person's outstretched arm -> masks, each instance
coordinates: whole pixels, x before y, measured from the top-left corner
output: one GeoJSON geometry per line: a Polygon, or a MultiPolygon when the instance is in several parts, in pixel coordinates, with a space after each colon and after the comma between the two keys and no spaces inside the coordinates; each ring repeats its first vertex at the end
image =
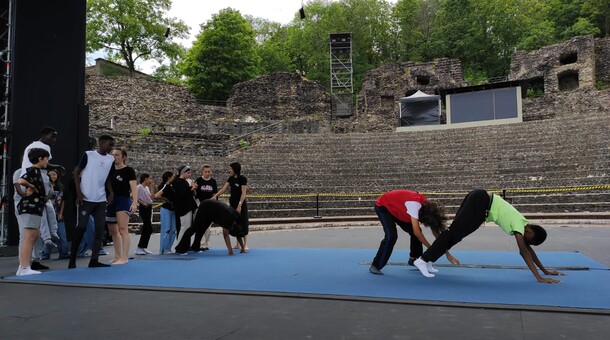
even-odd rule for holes
{"type": "Polygon", "coordinates": [[[226,182],[225,183],[221,189],[214,195],[213,195],[211,199],[213,200],[220,196],[221,195],[228,189],[230,183],[226,182]]]}
{"type": "Polygon", "coordinates": [[[514,234],[519,250],[520,254],[524,260],[530,270],[537,280],[538,282],[547,283],[560,283],[562,281],[550,278],[545,278],[540,275],[534,263],[532,252],[535,254],[529,245],[525,241],[524,237],[519,233],[515,232],[514,234]]]}
{"type": "Polygon", "coordinates": [[[430,248],[430,244],[423,233],[420,226],[418,219],[411,217],[411,222],[413,230],[413,232],[416,237],[422,244],[428,248],[430,248]]]}
{"type": "Polygon", "coordinates": [[[561,272],[555,271],[550,271],[545,268],[537,256],[533,248],[528,244],[526,244],[526,246],[532,257],[533,262],[534,262],[539,269],[546,275],[563,276],[565,276],[565,274],[561,272]]]}
{"type": "MultiPolygon", "coordinates": [[[[453,264],[458,265],[460,264],[460,261],[449,252],[449,250],[447,250],[446,252],[445,250],[445,255],[448,261],[453,264]]],[[[440,233],[434,229],[432,229],[432,232],[436,240],[440,235],[440,233]]]]}

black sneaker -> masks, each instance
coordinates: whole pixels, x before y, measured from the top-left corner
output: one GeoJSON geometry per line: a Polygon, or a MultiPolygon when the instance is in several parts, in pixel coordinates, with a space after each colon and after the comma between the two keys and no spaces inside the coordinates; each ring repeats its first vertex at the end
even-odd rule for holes
{"type": "Polygon", "coordinates": [[[34,270],[48,270],[49,268],[48,266],[44,265],[37,261],[33,261],[31,264],[31,269],[34,270]]]}
{"type": "Polygon", "coordinates": [[[415,262],[416,258],[409,258],[408,263],[409,266],[415,266],[414,264],[414,260],[415,262]]]}
{"type": "Polygon", "coordinates": [[[88,267],[91,268],[95,268],[110,267],[111,265],[103,263],[101,263],[97,260],[90,260],[88,267]]]}
{"type": "Polygon", "coordinates": [[[186,255],[188,254],[188,250],[185,250],[181,248],[176,247],[175,250],[174,248],[176,254],[181,255],[186,255]]]}

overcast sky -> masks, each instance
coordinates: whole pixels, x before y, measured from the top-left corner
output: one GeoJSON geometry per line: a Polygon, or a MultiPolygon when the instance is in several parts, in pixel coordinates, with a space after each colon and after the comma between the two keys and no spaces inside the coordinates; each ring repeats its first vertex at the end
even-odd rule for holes
{"type": "Polygon", "coordinates": [[[200,31],[200,24],[204,23],[211,19],[213,14],[217,14],[221,10],[230,7],[237,10],[243,15],[250,15],[255,17],[259,17],[284,24],[289,23],[301,7],[301,0],[219,0],[212,1],[207,0],[173,0],[171,9],[168,14],[184,21],[191,27],[191,34],[193,38],[200,31]]]}

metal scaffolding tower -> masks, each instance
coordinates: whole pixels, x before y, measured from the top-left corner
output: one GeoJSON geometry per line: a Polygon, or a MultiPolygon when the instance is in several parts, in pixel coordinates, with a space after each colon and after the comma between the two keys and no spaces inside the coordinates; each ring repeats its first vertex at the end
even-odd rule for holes
{"type": "Polygon", "coordinates": [[[3,25],[0,28],[0,59],[3,64],[2,70],[4,74],[0,82],[0,87],[5,91],[0,97],[0,144],[2,149],[1,164],[0,184],[1,196],[0,219],[0,246],[5,246],[7,239],[8,209],[7,209],[9,189],[8,188],[10,174],[8,174],[8,148],[10,133],[9,121],[8,117],[9,107],[10,82],[11,68],[11,50],[12,26],[11,19],[12,1],[2,1],[2,6],[0,16],[0,21],[3,25]]]}
{"type": "Polygon", "coordinates": [[[334,117],[345,117],[353,115],[354,110],[353,97],[353,76],[352,53],[352,33],[334,33],[330,35],[330,73],[331,87],[332,113],[334,117]]]}

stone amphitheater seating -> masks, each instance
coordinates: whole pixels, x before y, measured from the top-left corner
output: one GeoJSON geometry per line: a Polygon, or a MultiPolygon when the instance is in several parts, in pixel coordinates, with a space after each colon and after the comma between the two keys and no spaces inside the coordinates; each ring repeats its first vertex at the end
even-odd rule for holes
{"type": "MultiPolygon", "coordinates": [[[[452,213],[458,205],[465,193],[474,188],[493,190],[509,189],[602,186],[610,184],[610,113],[599,112],[594,114],[576,114],[515,124],[430,131],[390,133],[320,134],[292,134],[268,135],[252,147],[238,151],[225,158],[206,151],[204,145],[176,139],[164,141],[146,140],[127,145],[131,152],[130,163],[139,171],[151,172],[159,178],[162,171],[176,168],[179,164],[189,164],[197,169],[203,162],[214,165],[216,179],[221,183],[226,179],[226,166],[233,161],[241,162],[249,183],[251,217],[312,216],[316,214],[316,197],[293,197],[289,195],[318,194],[352,194],[344,197],[325,196],[319,197],[321,215],[373,215],[372,206],[377,194],[393,189],[406,188],[426,193],[444,202],[452,213]]],[[[508,193],[507,197],[523,212],[555,212],[610,211],[610,189],[601,190],[575,190],[563,192],[541,192],[508,193]]]]}

